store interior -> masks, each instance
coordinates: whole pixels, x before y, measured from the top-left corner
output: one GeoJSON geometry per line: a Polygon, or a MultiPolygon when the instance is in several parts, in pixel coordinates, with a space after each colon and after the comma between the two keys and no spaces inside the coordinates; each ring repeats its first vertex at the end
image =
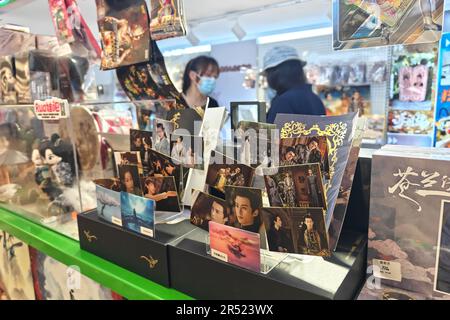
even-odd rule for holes
{"type": "Polygon", "coordinates": [[[450,0],[436,0],[371,2],[343,0],[251,0],[247,1],[153,0],[11,0],[0,4],[0,244],[0,300],[168,300],[172,299],[237,300],[243,296],[258,300],[300,299],[341,300],[450,300],[450,154],[448,56],[450,45],[450,0]],[[271,76],[288,62],[299,62],[302,76],[290,74],[271,76]],[[303,113],[312,98],[323,110],[303,113]],[[288,81],[301,78],[301,87],[288,81]],[[283,82],[289,89],[274,86],[283,82]]]}

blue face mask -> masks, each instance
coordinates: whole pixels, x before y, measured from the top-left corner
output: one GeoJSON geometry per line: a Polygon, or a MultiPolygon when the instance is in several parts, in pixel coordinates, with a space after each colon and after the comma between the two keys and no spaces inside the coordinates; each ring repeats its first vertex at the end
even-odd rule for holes
{"type": "Polygon", "coordinates": [[[200,77],[199,75],[200,81],[198,84],[198,88],[201,94],[208,96],[215,90],[216,86],[216,79],[213,77],[200,77]]]}

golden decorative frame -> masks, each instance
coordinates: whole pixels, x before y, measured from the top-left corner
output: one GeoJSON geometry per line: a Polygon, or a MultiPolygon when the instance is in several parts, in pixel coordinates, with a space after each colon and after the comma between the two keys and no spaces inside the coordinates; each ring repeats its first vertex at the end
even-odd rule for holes
{"type": "Polygon", "coordinates": [[[324,129],[320,128],[319,124],[315,124],[308,129],[306,124],[299,122],[292,121],[284,124],[279,135],[281,139],[290,138],[294,138],[300,136],[309,136],[314,135],[327,137],[329,158],[330,162],[330,174],[331,178],[324,188],[328,191],[331,186],[331,181],[335,171],[335,167],[338,160],[337,154],[337,150],[343,145],[348,129],[347,123],[341,122],[333,123],[326,125],[324,129]]]}

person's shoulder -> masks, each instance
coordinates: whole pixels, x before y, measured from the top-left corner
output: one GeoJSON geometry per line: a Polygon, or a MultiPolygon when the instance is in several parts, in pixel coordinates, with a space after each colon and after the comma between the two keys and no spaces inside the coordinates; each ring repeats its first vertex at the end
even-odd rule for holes
{"type": "Polygon", "coordinates": [[[219,107],[219,104],[217,100],[211,97],[209,97],[209,103],[208,108],[215,108],[219,107]]]}

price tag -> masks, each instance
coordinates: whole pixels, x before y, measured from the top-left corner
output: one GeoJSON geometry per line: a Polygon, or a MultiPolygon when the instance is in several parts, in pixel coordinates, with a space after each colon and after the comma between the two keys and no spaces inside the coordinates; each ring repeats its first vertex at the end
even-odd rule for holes
{"type": "Polygon", "coordinates": [[[36,116],[39,120],[58,120],[64,118],[69,118],[70,108],[68,101],[63,99],[56,98],[52,98],[44,101],[38,100],[34,101],[34,109],[36,116]]]}
{"type": "Polygon", "coordinates": [[[212,248],[211,249],[211,256],[216,258],[222,261],[227,262],[228,262],[228,256],[226,254],[216,250],[212,248]]]}
{"type": "Polygon", "coordinates": [[[143,227],[140,227],[140,229],[141,233],[150,237],[153,237],[154,235],[154,234],[153,230],[143,227]]]}
{"type": "Polygon", "coordinates": [[[114,217],[112,217],[112,223],[114,224],[122,227],[122,220],[118,218],[114,217]]]}
{"type": "Polygon", "coordinates": [[[388,261],[384,260],[373,259],[373,272],[375,277],[378,278],[396,281],[401,283],[402,279],[401,268],[401,264],[397,262],[388,261]]]}

